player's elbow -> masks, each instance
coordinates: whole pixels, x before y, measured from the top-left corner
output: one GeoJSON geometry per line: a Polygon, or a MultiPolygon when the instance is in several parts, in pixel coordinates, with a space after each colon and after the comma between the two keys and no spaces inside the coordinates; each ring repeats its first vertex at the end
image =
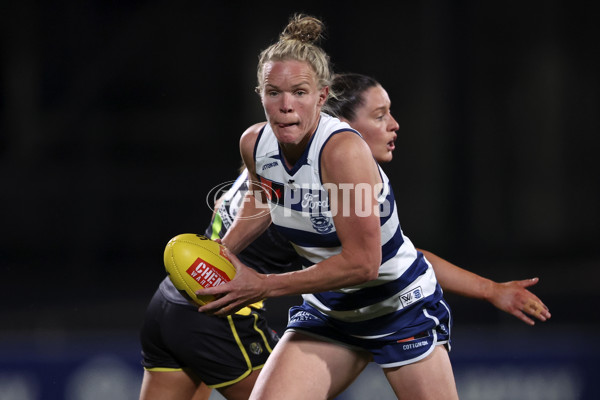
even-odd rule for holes
{"type": "Polygon", "coordinates": [[[379,269],[381,262],[381,256],[380,252],[364,254],[356,264],[356,269],[355,267],[356,275],[355,273],[356,278],[360,283],[364,283],[373,280],[377,278],[379,274],[379,269]]]}
{"type": "Polygon", "coordinates": [[[347,267],[348,277],[352,285],[359,285],[377,279],[379,275],[379,270],[382,259],[382,253],[380,240],[374,235],[363,237],[362,240],[357,240],[343,245],[341,254],[347,267]]]}

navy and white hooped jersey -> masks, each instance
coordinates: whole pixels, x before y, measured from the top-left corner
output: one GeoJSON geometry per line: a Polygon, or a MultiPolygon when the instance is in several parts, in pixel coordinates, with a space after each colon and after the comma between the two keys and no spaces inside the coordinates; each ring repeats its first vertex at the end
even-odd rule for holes
{"type": "MultiPolygon", "coordinates": [[[[440,300],[443,295],[431,266],[403,233],[399,223],[396,206],[390,182],[382,169],[378,167],[383,183],[379,191],[378,204],[370,207],[379,207],[381,228],[382,260],[377,279],[359,285],[325,292],[303,295],[304,301],[327,317],[331,324],[352,335],[365,338],[386,336],[404,328],[423,324],[423,308],[440,300]]],[[[269,124],[264,127],[257,140],[254,151],[257,177],[266,190],[273,223],[277,228],[293,245],[304,261],[306,267],[324,260],[341,252],[341,244],[337,235],[330,208],[326,185],[321,184],[320,157],[326,142],[335,134],[360,134],[338,119],[322,113],[318,127],[299,161],[290,170],[283,161],[277,140],[269,124]]],[[[369,212],[369,204],[364,206],[363,212],[369,212]]]]}

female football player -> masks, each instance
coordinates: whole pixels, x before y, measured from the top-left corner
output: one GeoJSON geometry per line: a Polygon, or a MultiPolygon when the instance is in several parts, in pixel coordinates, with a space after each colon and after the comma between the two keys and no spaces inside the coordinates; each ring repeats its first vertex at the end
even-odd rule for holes
{"type": "MultiPolygon", "coordinates": [[[[458,398],[448,356],[451,316],[430,262],[416,249],[400,229],[392,191],[388,179],[374,160],[368,145],[350,125],[321,112],[329,94],[331,79],[328,57],[316,43],[323,24],[313,17],[295,16],[277,42],[261,53],[258,71],[258,89],[268,122],[254,125],[245,132],[240,142],[241,153],[249,172],[249,183],[268,188],[256,198],[249,191],[237,218],[222,240],[231,252],[237,275],[230,283],[197,292],[203,295],[218,295],[218,299],[200,308],[203,312],[226,315],[261,299],[293,294],[303,294],[303,304],[290,310],[288,329],[268,360],[251,395],[252,399],[318,399],[333,398],[344,390],[371,360],[379,363],[398,398],[458,398]],[[232,255],[246,247],[272,223],[293,244],[304,265],[303,270],[278,274],[262,274],[248,268],[232,255]],[[256,201],[268,203],[271,214],[259,214],[256,201]]],[[[395,135],[385,144],[390,153],[395,135]]],[[[549,317],[541,310],[538,319],[549,317]]],[[[430,254],[435,264],[440,260],[430,254]]],[[[540,301],[535,307],[544,308],[540,301]]]]}
{"type": "MultiPolygon", "coordinates": [[[[260,308],[250,307],[225,319],[197,312],[165,277],[149,306],[142,334],[145,373],[141,399],[207,399],[210,391],[206,385],[216,388],[228,399],[248,398],[259,371],[274,345],[276,338],[272,336],[260,308]]],[[[380,162],[391,161],[398,125],[390,112],[390,102],[386,92],[375,80],[358,74],[345,74],[334,77],[332,88],[338,97],[327,100],[325,111],[349,123],[363,135],[375,158],[380,162]]],[[[461,269],[428,252],[421,251],[432,265],[439,282],[444,289],[468,296],[485,299],[501,309],[511,313],[529,324],[534,323],[525,313],[532,315],[543,321],[551,316],[542,302],[525,288],[536,283],[537,279],[499,283],[488,280],[461,269]]],[[[299,266],[295,252],[272,226],[258,240],[251,243],[238,257],[247,265],[263,273],[279,273],[291,270],[299,266]]],[[[247,190],[247,172],[244,171],[227,194],[223,196],[206,235],[214,238],[222,237],[233,222],[247,190]]]]}

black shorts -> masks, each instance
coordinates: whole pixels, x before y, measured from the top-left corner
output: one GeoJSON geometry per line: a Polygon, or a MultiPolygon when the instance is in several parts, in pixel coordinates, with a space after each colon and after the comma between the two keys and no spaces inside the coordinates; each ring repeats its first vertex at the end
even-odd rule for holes
{"type": "Polygon", "coordinates": [[[154,295],[147,309],[140,336],[142,349],[142,364],[147,371],[162,371],[183,370],[190,371],[210,387],[217,388],[234,384],[247,376],[254,370],[262,368],[278,340],[277,334],[269,328],[261,310],[254,310],[248,315],[235,314],[224,318],[199,313],[193,305],[176,304],[167,300],[159,289],[154,295]]]}

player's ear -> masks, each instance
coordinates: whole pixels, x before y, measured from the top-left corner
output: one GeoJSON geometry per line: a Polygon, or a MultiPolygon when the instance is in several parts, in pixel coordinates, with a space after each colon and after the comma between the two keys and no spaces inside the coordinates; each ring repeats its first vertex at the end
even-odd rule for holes
{"type": "Polygon", "coordinates": [[[320,89],[318,105],[322,107],[325,103],[327,99],[329,91],[329,86],[324,86],[324,87],[320,89]]]}

